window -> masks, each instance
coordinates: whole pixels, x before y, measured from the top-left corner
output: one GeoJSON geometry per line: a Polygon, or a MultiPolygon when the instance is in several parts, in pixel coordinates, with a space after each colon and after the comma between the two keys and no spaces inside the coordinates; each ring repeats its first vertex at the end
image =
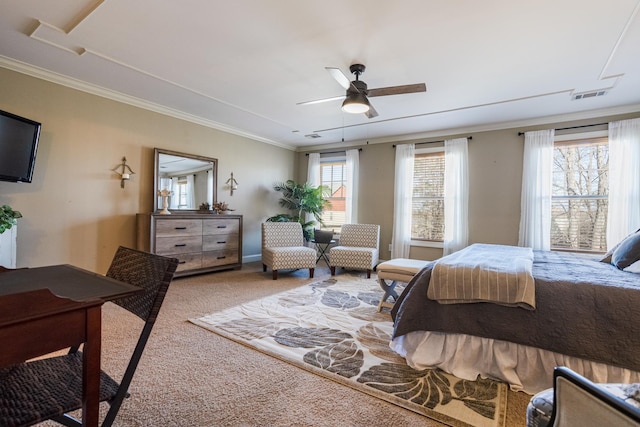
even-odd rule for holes
{"type": "Polygon", "coordinates": [[[608,137],[566,141],[556,141],[554,145],[551,214],[551,249],[602,252],[606,252],[606,230],[608,206],[608,137]]]}
{"type": "Polygon", "coordinates": [[[189,207],[188,202],[188,186],[186,178],[183,177],[178,179],[174,192],[176,194],[178,202],[178,207],[183,209],[189,207]]]}
{"type": "Polygon", "coordinates": [[[346,186],[346,159],[337,159],[323,160],[321,163],[321,185],[325,186],[330,189],[330,194],[329,201],[331,205],[323,212],[322,217],[324,224],[323,229],[330,229],[339,234],[342,225],[346,222],[346,196],[348,190],[346,186]]]}
{"type": "Polygon", "coordinates": [[[414,171],[412,205],[412,225],[411,236],[412,240],[439,241],[444,241],[444,185],[445,157],[443,149],[425,149],[416,151],[414,162],[414,171]]]}

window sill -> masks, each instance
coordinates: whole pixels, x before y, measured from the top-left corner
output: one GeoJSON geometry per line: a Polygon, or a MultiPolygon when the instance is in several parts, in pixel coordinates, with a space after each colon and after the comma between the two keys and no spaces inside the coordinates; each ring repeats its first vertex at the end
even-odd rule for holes
{"type": "Polygon", "coordinates": [[[410,245],[413,246],[417,247],[438,248],[444,248],[444,244],[443,242],[433,241],[415,240],[411,240],[411,241],[410,245]]]}

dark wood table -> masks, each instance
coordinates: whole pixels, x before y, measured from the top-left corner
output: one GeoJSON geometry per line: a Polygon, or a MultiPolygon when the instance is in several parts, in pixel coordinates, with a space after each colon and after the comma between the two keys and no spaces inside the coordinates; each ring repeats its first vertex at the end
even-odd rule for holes
{"type": "Polygon", "coordinates": [[[83,343],[83,400],[82,417],[84,426],[97,426],[99,417],[100,356],[101,348],[101,307],[104,302],[141,292],[141,288],[69,265],[57,265],[44,267],[21,269],[0,273],[0,367],[2,367],[83,343]]]}

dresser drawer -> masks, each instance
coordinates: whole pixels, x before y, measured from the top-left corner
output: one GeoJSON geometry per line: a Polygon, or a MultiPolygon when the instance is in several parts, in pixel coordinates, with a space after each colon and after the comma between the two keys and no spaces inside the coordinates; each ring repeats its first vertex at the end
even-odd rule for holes
{"type": "Polygon", "coordinates": [[[179,271],[184,271],[189,270],[198,269],[202,267],[202,254],[198,252],[199,253],[193,253],[176,255],[179,261],[176,271],[181,272],[179,271]]]}
{"type": "Polygon", "coordinates": [[[203,220],[203,227],[202,234],[207,235],[211,235],[226,234],[231,233],[238,234],[239,230],[240,220],[233,218],[225,219],[219,218],[221,219],[216,218],[216,219],[203,220]]]}
{"type": "Polygon", "coordinates": [[[219,235],[204,235],[202,245],[204,251],[209,251],[231,249],[237,249],[239,242],[237,234],[221,234],[219,235]]]}
{"type": "Polygon", "coordinates": [[[156,230],[156,237],[173,236],[183,236],[202,235],[203,227],[201,219],[182,219],[178,220],[168,219],[158,219],[155,226],[156,230]]]}
{"type": "Polygon", "coordinates": [[[167,255],[182,254],[198,252],[198,253],[202,251],[202,235],[185,235],[187,236],[157,237],[156,238],[156,244],[155,253],[162,255],[167,255]]]}
{"type": "Polygon", "coordinates": [[[239,261],[239,251],[232,249],[227,249],[225,250],[220,250],[203,252],[202,257],[202,267],[204,268],[209,267],[222,266],[222,265],[238,263],[239,261]]]}

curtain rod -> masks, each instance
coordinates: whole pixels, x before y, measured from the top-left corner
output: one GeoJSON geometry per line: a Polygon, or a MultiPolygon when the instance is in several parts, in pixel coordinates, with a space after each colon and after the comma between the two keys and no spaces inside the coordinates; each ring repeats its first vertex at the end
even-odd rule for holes
{"type": "MultiPolygon", "coordinates": [[[[416,145],[428,144],[437,143],[442,143],[446,141],[444,140],[435,140],[437,141],[420,142],[413,144],[416,145]]],[[[467,139],[472,139],[472,136],[468,136],[467,139]]],[[[391,147],[396,148],[397,145],[395,144],[391,147]]]]}
{"type": "MultiPolygon", "coordinates": [[[[559,131],[566,130],[582,128],[589,127],[605,125],[608,125],[608,123],[598,123],[594,124],[584,125],[568,127],[560,128],[556,128],[555,131],[559,131]]],[[[519,134],[517,135],[521,136],[525,134],[525,132],[521,132],[523,131],[517,133],[519,134]]]]}
{"type": "MultiPolygon", "coordinates": [[[[346,150],[341,150],[343,151],[338,151],[322,152],[317,153],[319,154],[333,154],[346,153],[346,150]]],[[[358,151],[362,151],[363,150],[362,148],[358,148],[358,151]]],[[[306,153],[305,156],[309,156],[310,153],[306,153]]]]}

